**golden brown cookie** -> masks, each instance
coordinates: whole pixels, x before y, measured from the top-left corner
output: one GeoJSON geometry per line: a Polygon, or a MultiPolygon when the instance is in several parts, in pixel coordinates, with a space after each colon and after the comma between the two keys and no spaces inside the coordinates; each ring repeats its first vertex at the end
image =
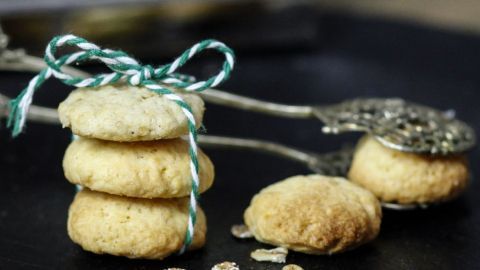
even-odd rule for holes
{"type": "Polygon", "coordinates": [[[300,252],[312,254],[330,254],[344,251],[350,249],[374,239],[379,232],[382,214],[380,204],[372,193],[342,178],[317,175],[309,175],[307,176],[295,176],[269,186],[260,191],[252,200],[244,215],[244,221],[258,241],[286,248],[300,252]]]}
{"type": "MultiPolygon", "coordinates": [[[[186,234],[188,215],[188,198],[172,199],[139,199],[107,194],[84,189],[76,195],[69,209],[68,224],[68,233],[71,239],[85,250],[100,254],[108,254],[133,258],[162,259],[167,256],[178,251],[182,246],[186,234]]],[[[198,249],[204,245],[206,236],[206,219],[202,210],[198,208],[197,221],[195,228],[194,238],[190,249],[198,249]]]]}
{"type": "Polygon", "coordinates": [[[466,188],[469,177],[467,162],[463,155],[435,156],[402,152],[390,149],[382,145],[373,138],[366,136],[358,143],[348,175],[350,180],[373,192],[383,202],[395,202],[404,204],[417,203],[430,203],[448,200],[457,196],[466,188]]]}
{"type": "MultiPolygon", "coordinates": [[[[80,138],[71,142],[64,156],[63,165],[65,176],[70,182],[84,186],[93,190],[105,192],[112,194],[144,198],[167,198],[188,196],[191,190],[190,158],[188,142],[181,139],[174,139],[143,142],[135,142],[123,143],[84,138],[80,138]]],[[[198,148],[199,174],[200,183],[198,192],[204,192],[212,185],[214,177],[214,169],[212,161],[198,148]]]]}
{"type": "MultiPolygon", "coordinates": [[[[177,137],[188,134],[187,119],[178,104],[169,100],[163,96],[152,92],[145,88],[122,85],[109,85],[97,88],[83,88],[73,91],[59,106],[58,110],[60,120],[63,126],[71,128],[73,133],[85,137],[116,141],[145,141],[177,137]]],[[[197,126],[201,125],[204,109],[204,104],[201,98],[194,94],[179,94],[191,107],[197,126]]]]}

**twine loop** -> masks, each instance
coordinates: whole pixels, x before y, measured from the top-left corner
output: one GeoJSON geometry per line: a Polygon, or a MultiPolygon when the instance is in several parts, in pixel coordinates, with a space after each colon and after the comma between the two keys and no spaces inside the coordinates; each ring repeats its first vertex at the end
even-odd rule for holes
{"type": "Polygon", "coordinates": [[[190,165],[192,181],[192,188],[190,193],[188,225],[184,244],[180,252],[181,254],[191,244],[194,232],[194,227],[196,220],[196,211],[199,194],[198,188],[199,184],[198,172],[199,168],[197,156],[197,135],[195,119],[189,105],[178,95],[171,91],[168,87],[190,91],[202,91],[208,88],[216,86],[228,79],[231,71],[234,66],[234,52],[223,43],[212,39],[201,41],[185,51],[171,63],[154,68],[150,65],[142,65],[136,60],[124,52],[119,50],[104,49],[80,37],[73,35],[64,35],[53,38],[45,49],[44,61],[48,66],[37,75],[31,79],[27,87],[14,99],[9,102],[10,111],[7,126],[12,129],[12,136],[15,137],[21,133],[24,128],[29,108],[32,102],[34,94],[44,81],[53,76],[68,85],[78,87],[96,87],[119,82],[125,82],[134,86],[143,86],[151,91],[161,95],[179,105],[182,111],[188,120],[190,165]],[[204,81],[197,81],[191,76],[175,72],[189,61],[194,56],[205,49],[213,49],[223,54],[225,58],[220,72],[204,81]],[[89,78],[75,77],[63,72],[61,68],[65,65],[78,64],[95,59],[105,64],[112,72],[95,75],[89,78]],[[57,58],[55,56],[57,49],[64,46],[70,46],[78,48],[77,52],[66,54],[57,58]]]}

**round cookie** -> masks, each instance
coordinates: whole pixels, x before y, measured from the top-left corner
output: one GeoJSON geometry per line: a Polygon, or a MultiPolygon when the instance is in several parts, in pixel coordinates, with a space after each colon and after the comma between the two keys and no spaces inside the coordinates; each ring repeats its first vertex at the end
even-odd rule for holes
{"type": "Polygon", "coordinates": [[[258,241],[309,254],[330,254],[344,251],[355,247],[374,239],[379,232],[382,214],[380,204],[372,193],[350,182],[343,178],[318,175],[310,175],[306,176],[295,176],[269,186],[260,191],[252,200],[244,215],[244,221],[258,241]]]}
{"type": "MultiPolygon", "coordinates": [[[[133,258],[161,259],[179,250],[182,246],[186,234],[188,214],[188,199],[184,198],[167,200],[163,199],[145,199],[131,198],[97,192],[84,189],[76,195],[69,209],[68,224],[68,233],[72,241],[80,245],[84,249],[99,254],[108,254],[133,258]]],[[[193,241],[189,249],[198,249],[204,245],[206,236],[206,219],[202,210],[198,206],[197,217],[193,241]]]]}
{"type": "MultiPolygon", "coordinates": [[[[179,105],[172,101],[143,87],[136,87],[125,85],[109,85],[96,88],[81,88],[74,91],[60,104],[58,109],[60,121],[64,127],[70,127],[73,133],[85,137],[116,141],[145,141],[177,137],[188,134],[188,122],[179,105]]],[[[194,94],[183,93],[179,95],[190,105],[198,128],[201,124],[204,111],[204,104],[201,98],[194,94]]]]}
{"type": "MultiPolygon", "coordinates": [[[[182,139],[175,139],[141,142],[135,142],[123,143],[84,138],[80,137],[69,145],[64,156],[63,165],[65,176],[72,183],[81,185],[96,191],[100,191],[112,194],[143,198],[168,198],[188,196],[191,190],[190,157],[188,143],[182,139]]],[[[198,148],[199,174],[199,192],[204,192],[212,185],[214,177],[214,169],[212,161],[198,148]]]]}
{"type": "Polygon", "coordinates": [[[416,203],[432,203],[452,199],[462,192],[467,186],[469,175],[466,159],[463,155],[439,156],[424,155],[412,153],[408,153],[390,149],[382,145],[372,137],[366,136],[360,140],[355,151],[352,164],[348,174],[350,180],[373,192],[381,201],[405,204],[416,203]]]}

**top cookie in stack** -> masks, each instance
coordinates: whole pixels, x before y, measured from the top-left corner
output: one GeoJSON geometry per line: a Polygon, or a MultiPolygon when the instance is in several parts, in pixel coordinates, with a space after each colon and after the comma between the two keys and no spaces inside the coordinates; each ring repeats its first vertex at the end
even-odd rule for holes
{"type": "MultiPolygon", "coordinates": [[[[133,258],[144,258],[161,259],[180,249],[186,234],[188,217],[188,196],[192,190],[191,161],[188,142],[178,137],[189,134],[188,120],[178,104],[145,88],[122,85],[115,85],[90,89],[84,88],[73,91],[65,101],[61,103],[58,110],[60,119],[64,127],[68,127],[79,137],[70,144],[65,154],[63,164],[66,178],[71,182],[88,188],[77,195],[69,210],[68,230],[71,238],[85,249],[97,253],[105,253],[133,258]],[[165,229],[151,225],[159,220],[164,220],[165,229]],[[85,204],[80,202],[88,197],[93,203],[85,204]],[[102,230],[97,224],[110,224],[102,230]],[[138,214],[133,215],[130,209],[138,209],[138,214]],[[102,209],[92,209],[97,203],[102,209]],[[153,212],[158,212],[160,216],[152,215],[153,212]],[[153,242],[152,237],[161,239],[153,242]]],[[[198,148],[199,178],[198,192],[204,192],[212,185],[214,177],[214,166],[206,155],[198,148]]],[[[196,94],[178,93],[190,105],[198,129],[201,124],[204,110],[204,102],[196,94]]],[[[198,209],[199,217],[195,232],[192,248],[198,248],[204,245],[206,226],[202,210],[198,209]]]]}
{"type": "MultiPolygon", "coordinates": [[[[82,88],[74,91],[60,104],[58,109],[60,121],[64,127],[69,127],[74,134],[84,137],[120,142],[147,141],[172,138],[176,138],[188,134],[187,119],[178,104],[145,88],[122,85],[112,86],[108,85],[96,89],[82,88]]],[[[202,122],[204,110],[204,102],[195,94],[179,94],[190,106],[198,128],[202,122]]]]}

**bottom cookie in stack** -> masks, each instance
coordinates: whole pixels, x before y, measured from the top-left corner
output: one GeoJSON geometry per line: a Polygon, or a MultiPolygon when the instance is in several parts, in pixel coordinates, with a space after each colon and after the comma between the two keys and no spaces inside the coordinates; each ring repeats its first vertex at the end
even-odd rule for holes
{"type": "MultiPolygon", "coordinates": [[[[134,258],[161,259],[180,250],[183,246],[187,232],[189,213],[189,195],[191,190],[190,159],[188,143],[181,139],[173,139],[142,142],[114,142],[80,137],[69,145],[64,157],[63,165],[66,178],[71,182],[83,186],[85,189],[77,194],[70,208],[68,222],[68,231],[70,238],[84,249],[95,253],[116,255],[134,258]]],[[[199,148],[198,152],[199,172],[199,192],[204,192],[212,185],[214,177],[213,165],[207,156],[199,148]]],[[[189,249],[196,249],[204,246],[206,234],[206,222],[204,212],[198,207],[194,236],[189,249]]]]}
{"type": "MultiPolygon", "coordinates": [[[[86,250],[99,254],[103,253],[134,258],[161,259],[179,251],[183,245],[187,227],[188,215],[188,198],[164,199],[149,199],[133,198],[108,194],[84,189],[76,195],[69,209],[68,226],[68,233],[71,239],[86,250]]],[[[197,207],[197,219],[193,241],[189,248],[191,250],[200,248],[204,245],[207,231],[206,218],[201,208],[197,207]]]]}

